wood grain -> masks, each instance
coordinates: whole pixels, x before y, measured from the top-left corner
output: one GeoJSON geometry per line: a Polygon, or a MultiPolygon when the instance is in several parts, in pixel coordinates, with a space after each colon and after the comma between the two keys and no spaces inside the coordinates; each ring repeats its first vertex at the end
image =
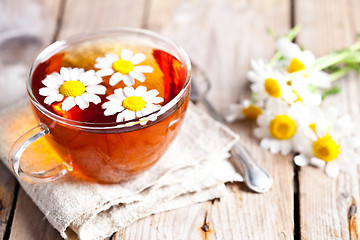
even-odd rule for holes
{"type": "MultiPolygon", "coordinates": [[[[359,173],[351,174],[341,173],[337,179],[330,179],[321,170],[310,167],[301,168],[299,175],[300,193],[300,227],[302,239],[350,239],[350,230],[353,237],[355,232],[359,230],[357,221],[358,213],[354,214],[351,225],[349,225],[349,210],[354,201],[357,206],[360,200],[359,189],[359,173]]],[[[302,23],[303,29],[297,39],[298,42],[311,51],[317,56],[321,56],[334,49],[339,49],[352,45],[356,40],[356,34],[360,29],[358,10],[360,9],[360,5],[359,1],[353,0],[341,2],[341,4],[335,0],[324,0],[312,1],[307,0],[303,1],[296,1],[296,23],[302,23]]],[[[355,121],[360,119],[359,107],[360,101],[358,94],[360,90],[359,77],[353,73],[339,81],[335,84],[341,87],[342,91],[339,95],[330,97],[324,101],[324,106],[337,106],[342,114],[350,114],[355,121]]],[[[358,128],[355,135],[360,136],[358,128]]]]}
{"type": "Polygon", "coordinates": [[[120,27],[142,27],[145,8],[145,0],[122,1],[114,0],[99,1],[97,0],[67,0],[63,18],[62,25],[60,30],[59,37],[61,39],[74,35],[85,33],[98,31],[106,29],[112,29],[120,27]]]}
{"type": "Polygon", "coordinates": [[[15,178],[1,162],[0,164],[0,239],[4,239],[7,227],[9,223],[9,219],[11,211],[12,211],[16,188],[17,183],[15,178]]]}
{"type": "Polygon", "coordinates": [[[10,240],[29,239],[29,240],[33,239],[52,240],[58,240],[62,239],[57,231],[49,224],[44,215],[34,204],[30,198],[22,189],[20,189],[14,217],[14,222],[11,231],[10,240]]]}
{"type": "MultiPolygon", "coordinates": [[[[0,196],[2,208],[0,211],[0,239],[4,238],[6,226],[8,230],[7,234],[10,239],[39,239],[39,236],[49,237],[41,239],[58,239],[59,235],[45,219],[43,215],[21,189],[19,194],[17,194],[17,184],[16,180],[7,168],[0,163],[0,196]],[[15,213],[13,219],[9,219],[9,214],[11,210],[15,213]],[[16,206],[13,210],[13,201],[16,201],[16,206]],[[57,234],[58,238],[53,238],[57,234]],[[17,196],[17,200],[13,198],[17,196]]],[[[30,67],[31,61],[39,51],[51,42],[56,29],[57,18],[61,0],[48,1],[44,0],[26,2],[29,4],[36,4],[39,8],[39,13],[46,24],[42,32],[37,41],[33,39],[17,40],[12,40],[13,48],[8,47],[0,52],[3,58],[7,55],[9,59],[13,59],[15,63],[22,63],[30,67]]]]}

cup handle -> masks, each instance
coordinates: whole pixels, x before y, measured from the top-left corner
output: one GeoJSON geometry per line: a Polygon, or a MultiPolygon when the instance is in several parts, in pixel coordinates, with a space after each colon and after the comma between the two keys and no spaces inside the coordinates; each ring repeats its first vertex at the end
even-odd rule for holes
{"type": "Polygon", "coordinates": [[[46,125],[42,123],[28,131],[16,140],[12,147],[10,151],[9,158],[9,164],[13,172],[24,180],[31,183],[44,183],[52,181],[60,178],[68,173],[72,170],[72,166],[68,165],[65,163],[60,164],[52,169],[46,170],[39,172],[28,172],[23,170],[20,163],[21,157],[26,148],[32,143],[44,136],[50,133],[50,131],[46,125]]]}

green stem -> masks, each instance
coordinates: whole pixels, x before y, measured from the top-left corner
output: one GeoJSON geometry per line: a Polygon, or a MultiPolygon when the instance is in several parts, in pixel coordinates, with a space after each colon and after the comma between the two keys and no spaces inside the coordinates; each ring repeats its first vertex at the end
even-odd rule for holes
{"type": "Polygon", "coordinates": [[[360,50],[360,41],[358,41],[350,47],[349,46],[349,50],[354,51],[360,50]]]}
{"type": "Polygon", "coordinates": [[[353,52],[345,51],[335,55],[332,55],[332,57],[323,58],[323,60],[321,61],[316,62],[313,66],[310,67],[300,71],[292,73],[286,76],[286,80],[288,81],[297,77],[303,76],[312,72],[321,70],[333,65],[343,62],[347,58],[353,54],[355,53],[353,52]]]}
{"type": "MultiPolygon", "coordinates": [[[[301,25],[299,24],[297,25],[295,25],[286,35],[287,38],[291,41],[295,38],[300,31],[301,29],[301,25]]],[[[270,60],[269,65],[272,67],[281,59],[282,55],[283,54],[279,51],[277,51],[272,59],[270,60]]]]}
{"type": "Polygon", "coordinates": [[[331,75],[330,73],[330,80],[333,81],[337,81],[335,80],[339,79],[344,76],[351,70],[352,70],[352,68],[348,66],[345,67],[337,71],[332,73],[331,75]]]}
{"type": "Polygon", "coordinates": [[[322,63],[323,61],[327,61],[327,60],[337,56],[338,55],[343,52],[349,52],[353,51],[354,52],[360,50],[360,41],[358,41],[347,49],[342,51],[342,52],[338,53],[340,52],[334,52],[329,54],[316,59],[314,66],[315,65],[322,63]]]}

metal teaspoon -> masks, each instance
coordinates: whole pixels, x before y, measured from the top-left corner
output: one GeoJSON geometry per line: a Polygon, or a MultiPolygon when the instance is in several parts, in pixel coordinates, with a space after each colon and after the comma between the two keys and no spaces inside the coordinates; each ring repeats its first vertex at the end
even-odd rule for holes
{"type": "MultiPolygon", "coordinates": [[[[242,144],[238,140],[235,144],[231,150],[233,155],[242,168],[245,182],[248,188],[258,193],[265,193],[271,188],[273,181],[272,177],[259,166],[256,164],[249,153],[242,144]]],[[[216,120],[224,124],[226,123],[221,115],[220,115],[206,98],[206,95],[210,87],[210,83],[206,75],[197,67],[193,65],[192,71],[191,90],[190,99],[193,101],[200,101],[207,109],[210,115],[216,120]]]]}

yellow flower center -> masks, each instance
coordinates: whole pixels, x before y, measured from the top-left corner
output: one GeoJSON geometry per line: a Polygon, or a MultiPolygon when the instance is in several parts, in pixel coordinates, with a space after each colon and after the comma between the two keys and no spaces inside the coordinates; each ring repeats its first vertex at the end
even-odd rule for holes
{"type": "Polygon", "coordinates": [[[134,66],[130,61],[126,60],[118,59],[120,60],[115,61],[112,66],[115,71],[119,72],[124,75],[128,74],[129,72],[133,70],[134,66]]]}
{"type": "Polygon", "coordinates": [[[144,101],[141,97],[135,96],[131,96],[124,99],[122,104],[124,108],[135,112],[144,108],[146,104],[145,99],[144,101]]]}
{"type": "Polygon", "coordinates": [[[258,107],[253,106],[255,105],[251,105],[247,108],[243,108],[242,111],[243,115],[248,119],[252,120],[256,120],[258,116],[262,113],[262,109],[258,107]]]}
{"type": "Polygon", "coordinates": [[[265,91],[271,96],[275,98],[279,98],[281,95],[281,89],[278,83],[275,79],[270,78],[266,78],[264,83],[265,91]]]}
{"type": "Polygon", "coordinates": [[[299,60],[297,58],[293,58],[288,68],[288,72],[291,73],[299,71],[305,69],[305,65],[299,60]]]}
{"type": "Polygon", "coordinates": [[[85,85],[81,82],[77,80],[71,80],[62,84],[59,89],[59,93],[66,97],[70,97],[68,96],[74,97],[82,95],[84,92],[85,94],[86,89],[85,85]]]}
{"type": "Polygon", "coordinates": [[[282,140],[290,139],[295,133],[296,129],[296,125],[295,123],[289,116],[285,115],[277,115],[270,123],[270,132],[274,138],[282,140]]]}
{"type": "Polygon", "coordinates": [[[329,162],[335,159],[336,159],[340,152],[339,147],[339,145],[328,135],[325,136],[319,139],[313,143],[313,149],[315,157],[316,157],[323,160],[327,162],[329,162]]]}

